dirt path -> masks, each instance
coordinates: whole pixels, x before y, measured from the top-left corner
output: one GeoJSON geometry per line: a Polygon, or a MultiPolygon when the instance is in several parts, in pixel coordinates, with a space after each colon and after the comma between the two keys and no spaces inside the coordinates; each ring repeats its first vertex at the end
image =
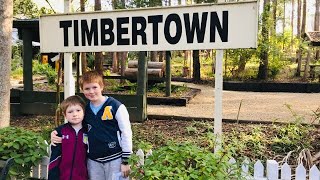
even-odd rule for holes
{"type": "MultiPolygon", "coordinates": [[[[241,107],[239,115],[239,120],[270,121],[282,121],[286,122],[294,120],[293,113],[304,117],[303,122],[308,123],[312,122],[314,118],[313,112],[320,108],[320,93],[275,93],[253,92],[223,91],[223,119],[236,119],[241,101],[242,101],[241,107]],[[286,105],[286,104],[291,106],[292,113],[286,105]]],[[[198,85],[187,83],[174,82],[174,84],[186,84],[188,87],[201,88],[201,93],[192,99],[186,107],[181,107],[157,105],[148,105],[147,109],[148,111],[148,115],[157,115],[180,116],[189,117],[214,118],[214,88],[204,85],[198,85]]]]}

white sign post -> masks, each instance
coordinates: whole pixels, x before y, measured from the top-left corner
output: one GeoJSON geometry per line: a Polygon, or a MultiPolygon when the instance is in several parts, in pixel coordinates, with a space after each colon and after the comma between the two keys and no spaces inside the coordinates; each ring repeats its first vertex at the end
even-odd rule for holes
{"type": "MultiPolygon", "coordinates": [[[[75,94],[75,82],[74,78],[72,74],[72,53],[64,53],[64,98],[66,98],[75,94]]],[[[70,12],[70,0],[64,0],[64,12],[66,13],[70,12]]],[[[65,124],[67,122],[66,118],[65,120],[65,124]]],[[[54,42],[53,40],[52,42],[54,42]]]]}

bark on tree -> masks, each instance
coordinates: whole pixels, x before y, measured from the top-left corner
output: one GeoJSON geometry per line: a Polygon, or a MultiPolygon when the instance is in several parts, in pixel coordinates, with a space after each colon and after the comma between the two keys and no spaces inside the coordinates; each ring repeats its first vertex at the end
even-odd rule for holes
{"type": "Polygon", "coordinates": [[[201,80],[200,73],[200,63],[199,54],[199,50],[193,50],[193,81],[198,82],[201,80]]]}
{"type": "MultiPolygon", "coordinates": [[[[319,31],[320,29],[320,0],[316,0],[315,12],[314,27],[314,31],[319,31]]],[[[320,56],[320,50],[316,50],[315,57],[316,60],[319,60],[320,56]]]]}
{"type": "Polygon", "coordinates": [[[13,4],[13,0],[0,0],[0,53],[0,60],[1,64],[0,69],[0,116],[1,114],[0,123],[0,128],[7,127],[10,125],[10,82],[11,60],[11,46],[12,32],[13,4]]]}
{"type": "MultiPolygon", "coordinates": [[[[103,74],[103,57],[102,52],[96,52],[95,55],[95,70],[99,72],[101,74],[103,74]]],[[[101,9],[101,0],[95,0],[95,4],[94,9],[96,11],[100,11],[101,9]]]]}
{"type": "Polygon", "coordinates": [[[290,8],[292,8],[291,19],[291,41],[290,48],[292,51],[293,47],[293,42],[294,44],[293,40],[293,36],[294,30],[293,32],[294,26],[294,20],[295,8],[294,3],[295,5],[295,0],[293,0],[291,1],[292,5],[291,3],[292,7],[290,8]]]}
{"type": "Polygon", "coordinates": [[[307,12],[307,0],[303,0],[303,7],[302,18],[301,31],[301,35],[303,35],[306,31],[306,26],[307,12]]]}
{"type": "Polygon", "coordinates": [[[301,36],[301,0],[297,0],[298,4],[297,9],[297,37],[300,38],[301,36]]]}
{"type": "Polygon", "coordinates": [[[273,10],[273,28],[271,33],[274,34],[276,34],[276,30],[277,18],[277,9],[278,1],[277,0],[273,0],[272,6],[273,10]]]}
{"type": "Polygon", "coordinates": [[[159,62],[158,55],[157,57],[158,52],[156,51],[151,51],[151,58],[150,58],[152,62],[159,62]]]}
{"type": "MultiPolygon", "coordinates": [[[[81,59],[81,67],[82,73],[83,73],[87,71],[87,59],[86,54],[87,53],[84,52],[80,53],[81,59]]],[[[85,0],[80,0],[80,10],[81,12],[85,12],[85,0]]]]}
{"type": "Polygon", "coordinates": [[[268,78],[268,59],[269,43],[269,39],[268,22],[270,11],[270,2],[269,0],[265,0],[263,5],[264,9],[262,16],[262,26],[261,30],[262,38],[263,39],[262,42],[265,42],[266,45],[262,47],[262,49],[260,55],[260,62],[258,75],[258,79],[265,80],[268,78]]]}

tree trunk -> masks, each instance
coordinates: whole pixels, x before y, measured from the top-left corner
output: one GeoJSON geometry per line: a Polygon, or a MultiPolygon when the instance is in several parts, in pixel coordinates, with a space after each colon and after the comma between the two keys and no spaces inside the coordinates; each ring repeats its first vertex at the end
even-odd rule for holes
{"type": "MultiPolygon", "coordinates": [[[[124,76],[125,74],[126,65],[127,55],[129,53],[125,52],[121,52],[120,55],[121,53],[121,76],[124,76]]],[[[125,79],[121,79],[120,82],[122,84],[126,83],[125,82],[125,79]]]]}
{"type": "Polygon", "coordinates": [[[159,62],[159,59],[157,57],[157,51],[151,51],[151,58],[150,58],[152,62],[159,62]]]}
{"type": "MultiPolygon", "coordinates": [[[[86,54],[87,53],[84,52],[80,53],[81,59],[81,69],[82,73],[85,73],[87,70],[87,59],[86,54]]],[[[80,10],[81,12],[85,12],[85,0],[80,0],[80,10]]]]}
{"type": "MultiPolygon", "coordinates": [[[[314,27],[314,31],[319,31],[320,29],[319,30],[320,26],[320,0],[316,0],[315,12],[314,27]]],[[[320,56],[320,50],[316,50],[315,56],[315,60],[319,60],[320,56]]]]}
{"type": "MultiPolygon", "coordinates": [[[[103,74],[103,57],[102,52],[96,52],[95,55],[95,70],[99,72],[101,74],[103,74]]],[[[101,0],[95,0],[95,4],[94,9],[96,11],[100,11],[101,9],[101,0]]]]}
{"type": "Polygon", "coordinates": [[[270,10],[270,2],[269,0],[265,0],[263,6],[264,4],[264,10],[262,16],[262,28],[261,32],[262,36],[262,42],[265,42],[266,46],[264,46],[261,48],[260,57],[260,62],[259,66],[258,79],[265,80],[268,78],[268,60],[269,42],[269,33],[267,23],[269,18],[270,10]]]}
{"type": "MultiPolygon", "coordinates": [[[[294,17],[295,7],[294,9],[295,5],[294,7],[295,0],[292,0],[292,5],[291,9],[292,7],[291,20],[291,40],[290,49],[292,50],[293,48],[293,42],[294,44],[293,40],[293,36],[294,30],[293,32],[294,26],[294,17]]],[[[292,52],[294,51],[290,51],[292,52]]]]}
{"type": "Polygon", "coordinates": [[[302,17],[301,31],[301,35],[304,35],[306,31],[306,26],[307,12],[307,0],[303,0],[303,10],[302,14],[303,12],[302,17]]]}
{"type": "Polygon", "coordinates": [[[276,30],[277,18],[277,9],[278,1],[277,0],[273,0],[272,6],[273,10],[273,25],[272,34],[276,34],[276,30]]]}
{"type": "Polygon", "coordinates": [[[283,12],[284,10],[283,15],[283,24],[282,29],[283,27],[283,34],[282,32],[283,37],[283,41],[282,44],[283,42],[282,50],[286,49],[285,48],[285,37],[284,39],[285,31],[285,26],[286,20],[285,22],[286,16],[285,17],[286,13],[286,2],[284,1],[283,3],[284,7],[283,12]]]}
{"type": "Polygon", "coordinates": [[[297,37],[300,38],[301,36],[301,0],[297,0],[298,4],[297,9],[297,37]]]}
{"type": "Polygon", "coordinates": [[[118,58],[117,54],[119,54],[117,52],[113,52],[113,59],[112,68],[112,72],[117,73],[118,71],[118,58]]]}
{"type": "Polygon", "coordinates": [[[200,73],[200,63],[199,54],[199,50],[193,50],[193,81],[198,82],[201,80],[200,73]]]}
{"type": "Polygon", "coordinates": [[[0,69],[0,111],[1,118],[0,119],[0,128],[7,127],[10,125],[10,82],[11,60],[11,49],[12,33],[13,1],[11,0],[0,0],[0,53],[0,60],[1,64],[0,69]]]}

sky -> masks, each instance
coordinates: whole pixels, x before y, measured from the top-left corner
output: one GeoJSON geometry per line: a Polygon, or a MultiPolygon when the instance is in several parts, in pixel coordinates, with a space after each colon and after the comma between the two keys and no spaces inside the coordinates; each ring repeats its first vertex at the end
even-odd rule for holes
{"type": "MultiPolygon", "coordinates": [[[[315,0],[308,0],[307,13],[308,11],[307,22],[307,28],[306,26],[307,31],[311,31],[313,30],[315,6],[315,0]]],[[[56,12],[63,13],[64,9],[63,4],[64,6],[64,0],[47,0],[49,1],[56,12]]],[[[291,9],[291,4],[287,4],[286,7],[286,17],[289,18],[285,21],[287,21],[286,26],[289,26],[290,19],[291,15],[292,7],[291,9]]],[[[45,6],[43,7],[49,8],[49,7],[48,3],[44,0],[33,0],[38,6],[39,8],[45,6]]],[[[110,1],[104,0],[102,0],[102,10],[111,10],[110,1]]],[[[80,5],[79,4],[80,0],[73,0],[72,5],[73,9],[78,9],[80,5]]],[[[89,4],[88,8],[90,6],[92,11],[93,10],[94,0],[88,0],[89,4]]],[[[278,21],[277,26],[279,31],[283,30],[282,29],[282,22],[278,21]]],[[[173,5],[177,5],[177,1],[173,0],[173,5]]],[[[182,4],[184,4],[185,0],[182,0],[182,4]]],[[[261,5],[263,1],[261,0],[260,3],[261,5]]],[[[297,9],[297,7],[294,8],[297,9]]],[[[293,17],[296,18],[296,17],[297,16],[293,17]]]]}

